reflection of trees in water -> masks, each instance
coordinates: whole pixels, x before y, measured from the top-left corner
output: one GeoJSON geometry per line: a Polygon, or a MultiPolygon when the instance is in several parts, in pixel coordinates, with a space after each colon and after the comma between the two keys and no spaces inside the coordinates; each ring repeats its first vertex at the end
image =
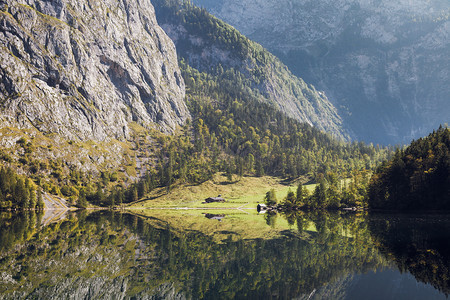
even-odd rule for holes
{"type": "MultiPolygon", "coordinates": [[[[167,230],[159,234],[172,236],[163,240],[172,242],[170,248],[162,245],[168,257],[160,257],[160,264],[174,273],[173,281],[187,273],[190,280],[183,282],[183,288],[194,298],[225,298],[266,298],[270,297],[291,298],[311,291],[327,282],[349,273],[373,269],[383,263],[373,247],[363,218],[352,215],[346,216],[318,212],[311,214],[296,213],[287,215],[289,224],[302,228],[300,232],[295,231],[285,231],[285,236],[277,239],[265,240],[264,239],[231,241],[221,244],[215,243],[213,239],[200,233],[194,234],[173,234],[174,230],[167,230]],[[307,231],[312,222],[318,228],[317,232],[307,231]],[[352,234],[352,238],[342,236],[344,232],[352,234]],[[175,256],[170,252],[175,251],[175,256]]],[[[273,226],[278,215],[267,213],[264,217],[269,226],[273,226]]]]}
{"type": "Polygon", "coordinates": [[[275,227],[278,214],[277,213],[272,211],[269,211],[265,213],[264,217],[267,225],[268,225],[273,228],[275,227]]]}
{"type": "MultiPolygon", "coordinates": [[[[186,231],[181,228],[171,228],[164,220],[149,218],[145,219],[132,215],[105,211],[88,215],[84,213],[75,215],[68,220],[47,227],[25,242],[16,239],[21,246],[6,256],[0,256],[0,272],[8,272],[17,277],[16,285],[9,285],[9,290],[20,289],[24,282],[31,293],[48,293],[60,291],[57,280],[64,280],[67,292],[83,283],[86,287],[101,281],[101,286],[96,286],[96,290],[120,291],[125,281],[127,296],[152,295],[168,282],[174,291],[195,299],[206,298],[290,298],[310,292],[326,283],[349,273],[372,269],[383,263],[372,246],[364,220],[360,217],[318,213],[289,215],[289,224],[300,229],[287,231],[280,238],[268,240],[261,239],[253,240],[225,241],[219,244],[211,237],[200,232],[186,231]],[[16,275],[20,268],[26,271],[20,279],[16,275]],[[342,232],[347,232],[349,237],[342,236],[342,232]],[[313,226],[317,231],[310,231],[313,226]]],[[[7,291],[0,289],[3,294],[7,291]]]]}
{"type": "Polygon", "coordinates": [[[41,223],[42,211],[36,211],[33,210],[29,211],[23,211],[19,213],[5,212],[0,212],[0,253],[10,250],[15,244],[23,242],[27,240],[39,227],[41,223]]]}
{"type": "Polygon", "coordinates": [[[369,224],[370,230],[376,244],[384,255],[395,262],[401,271],[409,271],[418,280],[432,285],[447,296],[450,294],[450,216],[442,215],[427,215],[423,216],[413,215],[383,215],[371,215],[369,224]]]}

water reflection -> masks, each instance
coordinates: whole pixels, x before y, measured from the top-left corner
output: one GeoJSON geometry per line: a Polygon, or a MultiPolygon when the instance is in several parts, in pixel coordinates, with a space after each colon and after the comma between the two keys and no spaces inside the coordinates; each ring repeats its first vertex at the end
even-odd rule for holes
{"type": "Polygon", "coordinates": [[[225,214],[216,214],[206,213],[204,214],[206,218],[214,220],[222,221],[223,218],[225,218],[225,214]]]}
{"type": "Polygon", "coordinates": [[[5,252],[12,248],[16,244],[25,242],[27,240],[37,231],[41,224],[42,213],[37,213],[34,211],[24,211],[20,213],[4,212],[0,211],[0,255],[5,252]]]}
{"type": "Polygon", "coordinates": [[[430,284],[447,296],[450,292],[450,215],[428,214],[430,215],[374,215],[369,218],[370,229],[375,242],[380,250],[389,260],[393,261],[402,272],[410,272],[418,281],[430,284]]]}
{"type": "MultiPolygon", "coordinates": [[[[199,226],[187,226],[189,215],[182,215],[186,222],[180,222],[175,212],[165,213],[149,212],[141,216],[116,212],[102,211],[89,214],[85,212],[69,214],[64,220],[41,228],[38,215],[0,215],[0,299],[42,298],[113,298],[216,299],[249,299],[292,298],[309,299],[370,298],[407,296],[406,290],[412,290],[411,295],[433,297],[443,296],[434,288],[418,285],[412,275],[400,274],[395,266],[399,265],[402,271],[412,269],[404,255],[410,252],[398,250],[389,237],[402,227],[396,228],[391,219],[383,217],[369,217],[352,213],[343,214],[320,212],[277,215],[234,215],[227,213],[226,219],[219,213],[191,216],[199,226]],[[227,233],[228,238],[218,241],[211,231],[227,233]],[[247,238],[255,235],[255,231],[262,233],[260,238],[247,238]],[[268,236],[268,228],[280,234],[268,236]],[[248,227],[248,220],[256,225],[248,227]]],[[[427,275],[427,279],[443,292],[448,260],[447,254],[439,254],[440,260],[434,259],[433,263],[439,264],[436,276],[427,275]]],[[[441,253],[448,244],[436,244],[425,238],[425,244],[419,236],[427,231],[413,230],[413,244],[421,243],[433,253],[441,253]]]]}

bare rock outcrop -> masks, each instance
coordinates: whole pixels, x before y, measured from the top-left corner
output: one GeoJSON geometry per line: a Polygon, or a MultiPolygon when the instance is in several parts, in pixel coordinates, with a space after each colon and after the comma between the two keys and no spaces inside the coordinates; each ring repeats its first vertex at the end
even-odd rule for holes
{"type": "Polygon", "coordinates": [[[81,140],[91,139],[101,141],[111,138],[122,139],[129,137],[129,122],[135,122],[146,127],[154,127],[165,132],[170,132],[178,125],[182,125],[189,116],[184,100],[185,87],[177,62],[175,47],[173,43],[157,23],[152,5],[149,0],[98,1],[74,0],[43,1],[39,0],[7,0],[0,3],[0,123],[4,126],[23,128],[36,128],[43,133],[56,133],[68,139],[81,140]]]}

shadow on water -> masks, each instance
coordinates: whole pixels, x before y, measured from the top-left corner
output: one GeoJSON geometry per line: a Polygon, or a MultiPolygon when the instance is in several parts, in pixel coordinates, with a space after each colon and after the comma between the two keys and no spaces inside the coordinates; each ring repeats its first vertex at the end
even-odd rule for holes
{"type": "MultiPolygon", "coordinates": [[[[200,230],[191,231],[179,222],[171,223],[172,215],[145,218],[127,213],[104,211],[90,213],[84,211],[70,214],[63,220],[41,228],[38,215],[0,216],[0,299],[42,298],[112,298],[123,299],[127,298],[230,299],[281,299],[353,298],[368,296],[361,292],[368,289],[363,284],[369,281],[376,289],[378,277],[371,278],[364,274],[385,273],[385,280],[396,280],[399,271],[392,271],[393,263],[407,261],[400,250],[392,251],[387,236],[396,230],[391,220],[384,220],[390,224],[387,231],[382,218],[368,217],[362,215],[319,212],[258,216],[266,219],[267,224],[274,226],[285,219],[288,227],[279,230],[281,234],[277,237],[249,239],[235,235],[219,243],[209,234],[200,230]]],[[[241,222],[230,215],[223,219],[221,214],[210,214],[212,220],[206,220],[207,216],[198,216],[213,225],[217,232],[232,232],[223,229],[224,223],[236,222],[232,226],[240,226],[241,222]],[[222,218],[220,223],[216,221],[217,216],[222,218]]],[[[445,270],[438,270],[440,276],[444,276],[445,270]]],[[[414,243],[420,242],[420,238],[416,235],[414,243]]],[[[436,246],[433,251],[444,250],[436,246]]],[[[442,263],[446,256],[436,262],[442,263]]],[[[429,280],[438,279],[437,275],[429,280]]],[[[437,288],[446,291],[437,284],[437,288]]]]}

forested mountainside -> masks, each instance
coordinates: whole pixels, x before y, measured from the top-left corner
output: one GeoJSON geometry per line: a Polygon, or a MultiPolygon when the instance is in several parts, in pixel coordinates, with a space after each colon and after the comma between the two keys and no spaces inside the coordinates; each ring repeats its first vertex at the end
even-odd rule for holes
{"type": "Polygon", "coordinates": [[[71,1],[10,0],[0,2],[0,39],[1,43],[0,60],[0,94],[1,102],[0,119],[2,127],[35,128],[44,133],[56,133],[67,139],[104,141],[110,138],[122,139],[130,137],[129,123],[133,121],[146,127],[153,126],[167,132],[174,130],[177,125],[182,125],[189,116],[184,100],[185,88],[178,66],[174,44],[157,24],[151,1],[71,1]]]}
{"type": "Polygon", "coordinates": [[[369,189],[369,207],[377,209],[414,210],[450,210],[450,129],[441,127],[428,136],[414,141],[404,150],[398,150],[391,160],[381,165],[373,176],[369,189]]]}
{"type": "Polygon", "coordinates": [[[356,139],[385,144],[409,143],[412,139],[423,136],[449,120],[450,71],[450,2],[446,0],[389,1],[349,0],[319,0],[315,1],[267,0],[240,1],[236,0],[193,0],[195,4],[205,7],[217,17],[234,26],[243,34],[261,44],[276,55],[296,74],[326,93],[331,102],[336,106],[346,128],[353,132],[356,139]]]}
{"type": "MultiPolygon", "coordinates": [[[[42,30],[46,43],[37,44],[43,52],[27,56],[21,52],[5,55],[20,62],[19,55],[31,62],[22,64],[25,78],[37,74],[35,78],[30,77],[24,88],[52,91],[52,97],[36,93],[36,101],[22,99],[23,95],[32,96],[31,92],[5,97],[2,113],[5,117],[0,133],[0,158],[3,164],[32,179],[38,190],[67,198],[69,205],[87,206],[88,202],[103,205],[134,201],[157,186],[164,186],[169,189],[181,183],[200,183],[210,179],[217,172],[225,172],[230,177],[271,175],[286,178],[297,178],[302,175],[308,180],[326,177],[346,178],[374,167],[389,156],[389,150],[362,143],[347,143],[330,135],[343,137],[335,111],[324,96],[294,76],[272,55],[205,11],[188,3],[155,1],[156,12],[159,19],[175,20],[173,25],[163,22],[165,28],[175,27],[186,33],[187,37],[175,39],[180,57],[178,63],[173,45],[157,25],[152,8],[142,10],[136,2],[115,3],[103,2],[93,6],[78,4],[92,13],[105,11],[102,20],[107,30],[102,38],[92,33],[98,14],[87,20],[67,19],[75,4],[67,2],[50,4],[38,2],[29,6],[22,4],[4,5],[2,17],[17,25],[17,30],[24,30],[22,24],[42,19],[53,22],[42,30]],[[72,89],[64,90],[65,79],[57,84],[49,77],[44,82],[39,76],[49,76],[46,68],[40,71],[31,64],[47,57],[46,49],[60,49],[64,43],[56,36],[49,34],[65,28],[72,34],[79,34],[84,51],[91,49],[106,51],[101,56],[115,58],[113,65],[101,59],[99,65],[88,66],[84,64],[98,58],[96,52],[89,52],[79,65],[70,64],[75,46],[50,57],[58,63],[63,79],[66,71],[58,61],[67,62],[66,67],[78,70],[81,74],[97,66],[97,75],[69,85],[79,91],[92,89],[96,96],[83,95],[71,96],[72,89]],[[93,110],[94,115],[84,114],[92,126],[85,131],[69,130],[72,122],[83,127],[85,118],[77,119],[76,111],[60,113],[66,106],[74,110],[78,104],[93,110]],[[203,40],[206,56],[212,48],[226,56],[216,62],[214,54],[209,59],[201,60],[203,54],[191,39],[203,40]],[[148,49],[144,38],[139,53],[127,41],[140,32],[144,37],[149,38],[148,49]],[[29,115],[24,123],[16,122],[32,110],[33,105],[50,104],[58,107],[49,106],[41,107],[42,115],[29,115]],[[124,33],[119,25],[109,24],[119,16],[124,16],[121,20],[137,30],[130,33],[124,33]],[[292,104],[308,118],[303,119],[288,112],[282,106],[292,104]],[[135,67],[139,67],[138,79],[149,83],[147,87],[137,84],[132,74],[135,67]],[[274,93],[288,93],[276,99],[263,91],[272,88],[274,93]],[[143,97],[148,87],[152,88],[152,99],[143,97]],[[123,116],[123,124],[119,122],[109,125],[116,116],[123,116]],[[104,82],[104,89],[93,88],[92,84],[104,82]],[[152,129],[152,123],[157,128],[174,134],[165,134],[152,129]],[[61,23],[49,15],[59,16],[68,23],[61,23]],[[153,108],[158,112],[155,120],[151,119],[153,108]],[[299,97],[292,99],[288,97],[289,92],[299,97]],[[136,103],[146,110],[135,110],[136,103]],[[38,11],[49,9],[48,16],[38,11]],[[236,65],[225,63],[229,57],[236,65]],[[43,89],[41,84],[55,84],[43,89]],[[318,128],[328,129],[329,134],[322,132],[318,128]],[[185,102],[179,99],[186,93],[185,102]],[[35,117],[41,120],[34,126],[35,117]],[[134,99],[128,103],[122,99],[134,99]],[[60,96],[67,92],[68,98],[60,96]],[[174,130],[177,124],[183,125],[174,130]]],[[[4,80],[14,86],[21,82],[21,77],[5,71],[4,80]]],[[[22,40],[11,37],[6,29],[3,35],[11,49],[22,40]]],[[[4,198],[1,204],[8,208],[22,206],[4,198]]],[[[23,31],[31,36],[23,41],[34,42],[30,32],[23,31]]],[[[5,69],[15,67],[5,62],[5,69]]]]}
{"type": "MultiPolygon", "coordinates": [[[[200,72],[196,63],[191,64],[188,57],[184,58],[180,49],[180,67],[186,83],[187,100],[192,119],[179,134],[160,139],[161,147],[157,155],[158,164],[145,178],[125,191],[115,191],[102,200],[105,204],[119,201],[128,202],[138,198],[157,186],[165,186],[169,189],[180,183],[192,183],[196,184],[209,180],[217,172],[225,172],[231,184],[234,173],[238,179],[245,175],[256,176],[269,175],[293,179],[302,176],[309,179],[363,177],[369,174],[364,170],[370,170],[391,155],[389,150],[362,143],[346,143],[330,136],[307,124],[288,116],[266,101],[261,101],[256,91],[250,88],[250,80],[234,69],[220,71],[220,66],[208,72],[200,72]]],[[[217,32],[219,24],[223,24],[203,10],[187,3],[173,1],[162,6],[167,13],[171,12],[175,14],[172,19],[179,20],[180,24],[196,24],[197,31],[201,28],[203,32],[217,32]]],[[[157,17],[161,7],[155,3],[157,17]]],[[[352,197],[360,191],[352,191],[352,197]]],[[[237,49],[243,44],[234,44],[237,49]]],[[[93,201],[100,201],[94,197],[93,201]]]]}
{"type": "Polygon", "coordinates": [[[289,116],[302,122],[308,123],[337,137],[346,139],[350,136],[342,127],[342,121],[335,107],[330,103],[325,94],[291,73],[281,61],[258,44],[245,37],[232,27],[203,10],[195,7],[186,1],[153,0],[155,7],[158,22],[175,43],[179,57],[183,58],[192,67],[202,72],[223,77],[235,77],[235,90],[242,89],[248,90],[251,97],[260,101],[271,104],[276,108],[289,116]]]}

